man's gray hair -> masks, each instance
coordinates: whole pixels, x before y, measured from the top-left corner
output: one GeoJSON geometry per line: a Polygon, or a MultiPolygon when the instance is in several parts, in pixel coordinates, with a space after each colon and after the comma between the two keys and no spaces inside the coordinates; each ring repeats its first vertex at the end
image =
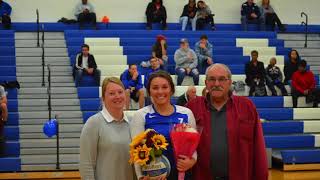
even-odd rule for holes
{"type": "Polygon", "coordinates": [[[206,79],[208,79],[208,72],[212,69],[218,67],[225,69],[227,73],[228,78],[230,79],[232,78],[232,74],[231,71],[227,65],[219,63],[217,63],[210,65],[206,70],[206,79]]]}

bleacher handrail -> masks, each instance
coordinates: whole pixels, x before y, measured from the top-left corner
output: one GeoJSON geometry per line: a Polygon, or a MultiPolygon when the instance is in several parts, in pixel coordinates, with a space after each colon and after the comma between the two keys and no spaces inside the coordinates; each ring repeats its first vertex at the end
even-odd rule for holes
{"type": "Polygon", "coordinates": [[[308,16],[305,12],[301,12],[301,17],[305,16],[305,21],[302,21],[301,24],[305,26],[305,42],[304,47],[307,48],[308,38],[308,16]]]}
{"type": "Polygon", "coordinates": [[[42,25],[42,87],[46,86],[45,85],[45,77],[44,79],[45,73],[45,55],[44,40],[44,25],[42,25]]]}
{"type": "Polygon", "coordinates": [[[36,13],[37,19],[36,18],[37,28],[37,47],[40,47],[40,43],[39,36],[40,31],[39,18],[39,13],[38,9],[36,9],[36,13]]]}

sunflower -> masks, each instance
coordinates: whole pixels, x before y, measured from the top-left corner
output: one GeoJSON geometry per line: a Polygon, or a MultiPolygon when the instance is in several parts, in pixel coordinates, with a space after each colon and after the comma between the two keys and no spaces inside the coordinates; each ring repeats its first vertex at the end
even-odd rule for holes
{"type": "Polygon", "coordinates": [[[153,148],[148,148],[145,144],[142,146],[135,147],[137,148],[133,150],[133,154],[132,154],[134,159],[133,160],[134,162],[139,164],[140,165],[146,165],[146,162],[150,160],[149,159],[150,152],[152,149],[153,148]]]}
{"type": "Polygon", "coordinates": [[[146,133],[144,132],[142,133],[141,133],[134,137],[131,143],[130,144],[130,148],[134,149],[136,147],[139,145],[141,145],[145,144],[146,138],[146,133]]]}
{"type": "Polygon", "coordinates": [[[166,143],[166,140],[164,136],[159,134],[157,134],[153,136],[152,139],[153,142],[155,147],[157,150],[162,149],[166,149],[166,148],[168,145],[168,143],[166,143]]]}

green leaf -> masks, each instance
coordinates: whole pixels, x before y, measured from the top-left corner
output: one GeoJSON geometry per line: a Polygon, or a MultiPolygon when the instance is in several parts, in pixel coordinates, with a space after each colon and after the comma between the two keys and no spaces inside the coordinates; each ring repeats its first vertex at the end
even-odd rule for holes
{"type": "Polygon", "coordinates": [[[160,148],[159,150],[155,149],[155,153],[154,151],[156,157],[158,157],[162,155],[162,150],[160,148]]]}
{"type": "Polygon", "coordinates": [[[155,151],[153,147],[150,152],[151,160],[152,161],[156,160],[155,159],[155,151]]]}

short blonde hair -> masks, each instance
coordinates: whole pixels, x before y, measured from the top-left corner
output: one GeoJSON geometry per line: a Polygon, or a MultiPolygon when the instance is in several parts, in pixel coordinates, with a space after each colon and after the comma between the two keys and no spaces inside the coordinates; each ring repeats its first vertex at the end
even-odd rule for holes
{"type": "Polygon", "coordinates": [[[102,87],[102,96],[103,100],[105,98],[105,94],[106,88],[109,83],[113,83],[118,85],[121,86],[125,91],[125,88],[122,82],[119,78],[115,77],[108,77],[110,78],[106,78],[103,80],[102,87]]]}

